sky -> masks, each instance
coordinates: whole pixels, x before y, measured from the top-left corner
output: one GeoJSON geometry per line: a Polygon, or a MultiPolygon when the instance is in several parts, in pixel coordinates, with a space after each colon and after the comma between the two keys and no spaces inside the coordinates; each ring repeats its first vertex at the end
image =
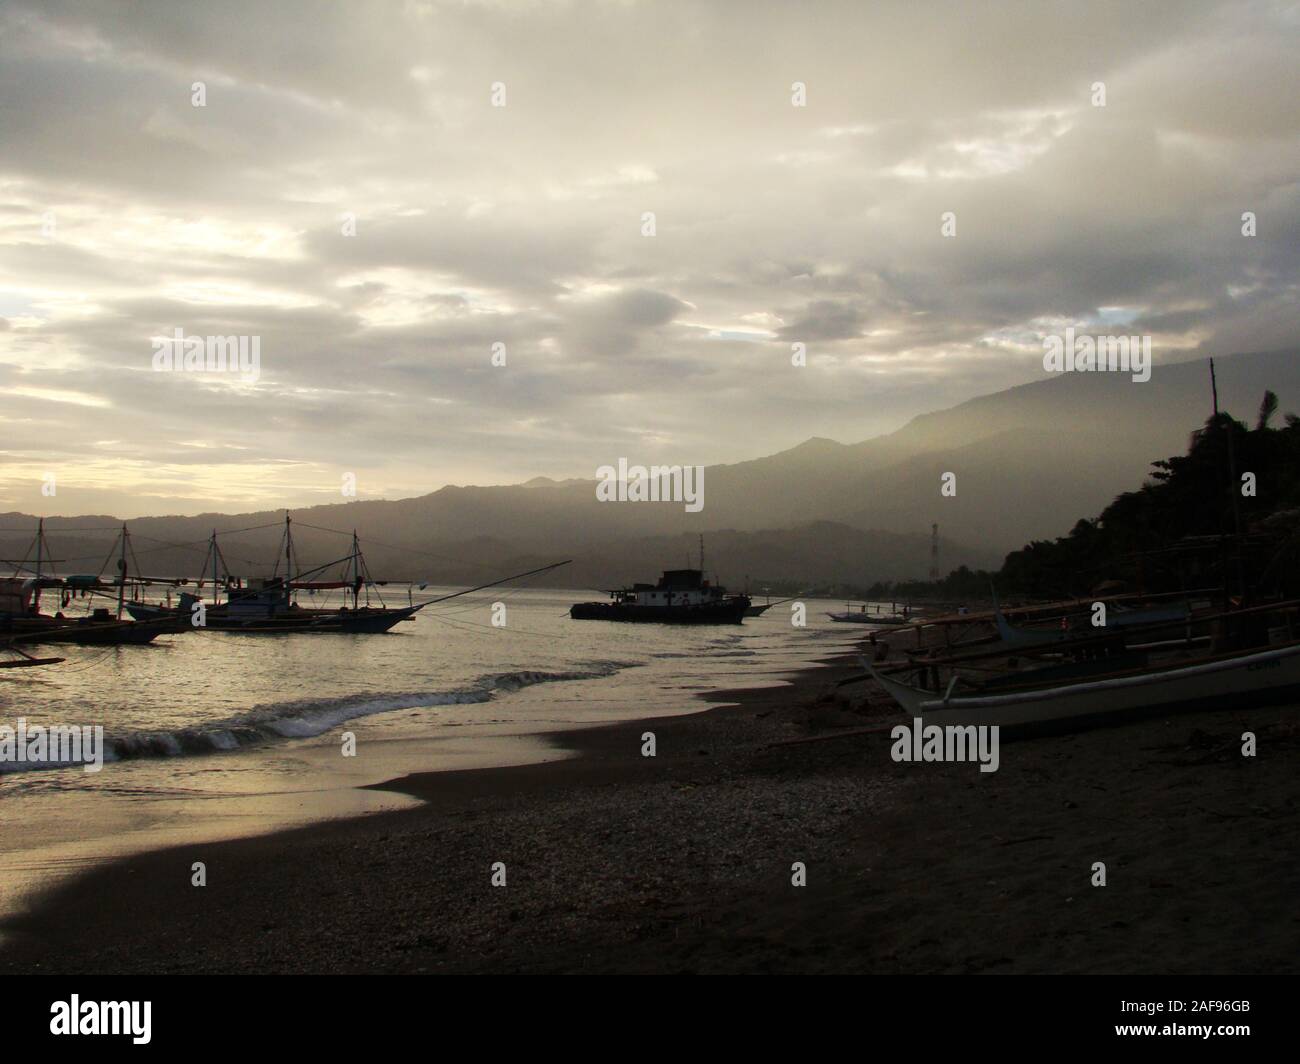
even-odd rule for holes
{"type": "Polygon", "coordinates": [[[46,514],[239,512],[347,499],[408,497],[444,486],[592,476],[607,462],[713,464],[772,454],[814,436],[859,441],[977,395],[1043,378],[1043,337],[1065,329],[1151,335],[1156,362],[1293,346],[1300,335],[1296,269],[1300,256],[1300,4],[1275,2],[1026,4],[661,2],[127,3],[4,0],[0,23],[0,509],[46,514]],[[176,330],[189,337],[242,337],[259,352],[255,375],[156,368],[176,330]]]}

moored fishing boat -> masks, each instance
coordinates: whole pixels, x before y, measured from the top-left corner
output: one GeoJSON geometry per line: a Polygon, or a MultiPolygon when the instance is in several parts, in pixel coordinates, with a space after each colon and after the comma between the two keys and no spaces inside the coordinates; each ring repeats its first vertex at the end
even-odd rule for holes
{"type": "Polygon", "coordinates": [[[213,531],[204,563],[205,573],[210,559],[214,600],[209,603],[188,592],[182,592],[177,606],[132,602],[126,604],[126,611],[138,621],[147,622],[168,619],[187,627],[254,633],[313,632],[382,633],[411,618],[428,603],[396,607],[361,605],[360,599],[363,588],[367,593],[376,582],[371,579],[355,531],[348,555],[295,574],[297,558],[293,542],[291,518],[286,514],[284,531],[276,560],[283,557],[288,575],[239,581],[226,570],[223,578],[218,569],[226,564],[213,531]],[[295,593],[340,590],[351,595],[351,604],[338,607],[304,607],[295,602],[295,593]],[[339,580],[316,580],[311,577],[341,563],[345,569],[339,580]],[[223,587],[227,596],[224,602],[215,601],[216,590],[223,587]]]}
{"type": "Polygon", "coordinates": [[[379,605],[370,604],[370,592],[389,583],[371,578],[356,532],[351,532],[351,549],[347,555],[308,569],[300,569],[293,537],[291,518],[286,513],[284,530],[276,557],[276,571],[271,577],[243,579],[231,575],[214,530],[203,565],[204,577],[197,582],[200,589],[209,578],[213,594],[211,602],[187,591],[180,592],[178,605],[130,601],[125,604],[126,611],[139,622],[166,621],[181,628],[254,634],[319,633],[382,634],[413,617],[427,606],[479,590],[557,568],[569,562],[557,563],[420,603],[408,602],[408,606],[387,606],[379,594],[379,605]],[[343,591],[345,604],[335,607],[301,606],[295,599],[299,593],[343,591]],[[339,564],[343,568],[337,580],[316,578],[339,564]],[[284,564],[286,576],[278,575],[281,559],[284,564]],[[224,602],[216,599],[221,591],[225,594],[224,602]]]}
{"type": "Polygon", "coordinates": [[[914,623],[916,619],[908,606],[900,612],[893,611],[886,613],[878,605],[875,613],[869,612],[868,605],[864,603],[857,611],[852,610],[851,604],[846,603],[845,612],[827,612],[826,616],[839,623],[853,623],[886,626],[894,626],[914,623]]]}
{"type": "Polygon", "coordinates": [[[573,604],[570,610],[570,619],[644,623],[700,624],[742,623],[753,603],[747,594],[731,594],[723,587],[705,579],[703,535],[700,540],[700,569],[665,570],[656,584],[637,583],[629,587],[609,591],[610,601],[573,604]]]}
{"type": "Polygon", "coordinates": [[[142,645],[152,642],[158,635],[177,630],[174,622],[159,617],[143,624],[123,617],[129,541],[124,526],[120,538],[119,577],[109,584],[96,577],[59,577],[43,571],[51,562],[42,519],[38,523],[34,543],[34,567],[28,570],[26,558],[15,564],[15,576],[0,579],[0,632],[17,642],[92,645],[142,645]],[[74,593],[112,596],[117,598],[116,614],[105,607],[93,608],[88,614],[68,616],[62,611],[70,604],[74,593]],[[41,612],[41,594],[49,589],[60,594],[60,610],[52,615],[41,612]]]}
{"type": "Polygon", "coordinates": [[[610,601],[573,604],[570,611],[571,619],[653,623],[696,624],[742,623],[751,604],[748,596],[728,594],[725,588],[709,584],[701,570],[687,569],[665,571],[657,584],[635,584],[631,587],[610,592],[610,601]]]}
{"type": "Polygon", "coordinates": [[[1300,639],[1293,638],[1293,621],[1300,603],[1282,603],[1221,614],[1203,622],[1217,627],[1214,637],[1190,635],[1180,640],[1155,639],[1168,622],[1158,618],[1134,629],[1060,643],[1016,647],[1009,658],[1006,651],[958,655],[918,655],[904,664],[891,665],[861,660],[867,671],[905,712],[929,723],[1013,727],[1084,727],[1137,714],[1168,709],[1228,708],[1300,697],[1300,639]],[[1259,632],[1287,636],[1274,642],[1259,640],[1259,632]],[[1269,617],[1286,619],[1284,625],[1271,624],[1269,617]]]}

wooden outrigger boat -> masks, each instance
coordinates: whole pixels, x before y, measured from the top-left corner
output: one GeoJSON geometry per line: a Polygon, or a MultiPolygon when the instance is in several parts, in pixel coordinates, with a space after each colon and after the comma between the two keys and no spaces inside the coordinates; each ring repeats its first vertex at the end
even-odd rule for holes
{"type": "MultiPolygon", "coordinates": [[[[1087,611],[1074,617],[1068,614],[1062,615],[1057,628],[1031,628],[1012,624],[995,604],[993,617],[997,632],[1003,643],[1016,646],[1039,645],[1064,642],[1086,633],[1096,634],[1096,629],[1091,629],[1087,611]]],[[[1128,608],[1116,603],[1107,613],[1105,626],[1107,630],[1152,627],[1161,623],[1174,631],[1192,621],[1194,613],[1190,603],[1185,602],[1179,605],[1144,608],[1128,608]]]]}
{"type": "Polygon", "coordinates": [[[429,605],[569,564],[560,562],[421,603],[395,607],[369,604],[370,588],[386,584],[371,577],[354,530],[349,554],[306,570],[299,570],[297,554],[293,542],[291,518],[287,514],[274,576],[240,581],[229,572],[214,530],[204,562],[205,579],[210,561],[213,602],[202,602],[201,597],[182,591],[177,607],[130,600],[124,608],[138,623],[167,622],[182,630],[200,629],[253,634],[322,633],[378,634],[388,632],[429,605]],[[351,604],[337,607],[303,607],[294,600],[297,593],[340,590],[351,597],[351,604]],[[342,563],[342,578],[334,580],[314,579],[319,574],[342,563]],[[278,574],[280,558],[285,562],[285,577],[278,574]],[[215,601],[219,590],[225,591],[225,601],[215,601]],[[360,603],[363,589],[368,601],[360,603]]]}
{"type": "Polygon", "coordinates": [[[152,642],[158,635],[177,630],[173,621],[159,618],[143,623],[123,618],[129,539],[124,525],[121,535],[121,553],[118,563],[119,575],[113,582],[104,582],[95,577],[58,577],[42,571],[50,562],[42,518],[36,530],[34,568],[27,571],[27,558],[15,563],[15,576],[0,579],[0,633],[17,642],[92,645],[142,645],[152,642]],[[81,616],[65,616],[61,610],[52,615],[40,612],[40,598],[44,589],[61,592],[65,606],[74,592],[111,595],[117,598],[116,615],[104,606],[81,616]],[[21,575],[26,570],[31,576],[21,575]]]}
{"type": "Polygon", "coordinates": [[[201,601],[200,597],[183,591],[176,606],[131,601],[124,607],[132,617],[141,622],[170,619],[179,626],[217,631],[270,634],[291,632],[382,633],[411,618],[428,603],[396,607],[360,605],[361,592],[374,586],[354,531],[350,554],[308,570],[295,573],[297,558],[293,542],[291,518],[286,513],[284,534],[277,555],[277,575],[240,582],[229,572],[214,530],[203,567],[206,572],[210,560],[213,601],[202,603],[201,612],[194,609],[201,601]],[[338,607],[302,607],[294,600],[297,592],[342,590],[351,594],[352,604],[338,607]],[[346,567],[341,580],[320,580],[311,578],[340,563],[346,567]],[[285,562],[287,576],[278,576],[280,558],[285,562]],[[215,601],[219,589],[225,590],[225,602],[215,601]]]}
{"type": "Polygon", "coordinates": [[[1069,641],[965,654],[915,655],[906,664],[888,665],[861,659],[866,670],[908,714],[927,723],[1048,729],[1077,728],[1159,710],[1235,707],[1300,697],[1300,642],[1293,624],[1300,600],[1223,613],[1197,622],[1213,633],[1171,640],[1160,638],[1169,628],[1164,620],[1118,632],[1069,641]],[[1283,625],[1269,625],[1270,618],[1284,621],[1283,625]]]}
{"type": "Polygon", "coordinates": [[[887,626],[905,625],[915,623],[915,619],[910,608],[905,606],[902,612],[884,612],[878,607],[875,613],[868,613],[868,604],[864,603],[858,611],[853,611],[850,604],[846,603],[846,610],[838,613],[827,612],[826,615],[833,621],[844,623],[854,623],[887,626]]]}

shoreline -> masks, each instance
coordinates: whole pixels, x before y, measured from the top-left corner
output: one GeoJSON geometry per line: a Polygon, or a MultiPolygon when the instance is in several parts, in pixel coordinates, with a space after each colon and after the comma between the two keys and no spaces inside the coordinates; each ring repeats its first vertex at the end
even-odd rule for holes
{"type": "Polygon", "coordinates": [[[8,973],[367,972],[1047,972],[1279,972],[1300,970],[1300,856],[1286,846],[1300,816],[1295,712],[1285,707],[1201,713],[1007,745],[999,772],[981,777],[974,765],[895,764],[887,734],[837,734],[833,741],[772,745],[870,725],[831,684],[857,671],[851,655],[836,655],[778,685],[695,696],[725,703],[699,712],[556,733],[547,741],[578,755],[537,764],[412,774],[369,787],[417,797],[421,805],[222,842],[171,847],[97,866],[48,891],[6,924],[0,970],[8,973]],[[1251,764],[1232,756],[1232,738],[1247,724],[1259,733],[1261,753],[1251,764]],[[1108,886],[1090,887],[1092,862],[1107,862],[1108,886]],[[206,863],[207,887],[190,886],[192,862],[206,863]],[[657,756],[641,757],[641,735],[655,732],[657,756]],[[791,886],[792,863],[806,865],[808,886],[791,886]],[[490,884],[494,862],[506,864],[506,886],[490,884]]]}

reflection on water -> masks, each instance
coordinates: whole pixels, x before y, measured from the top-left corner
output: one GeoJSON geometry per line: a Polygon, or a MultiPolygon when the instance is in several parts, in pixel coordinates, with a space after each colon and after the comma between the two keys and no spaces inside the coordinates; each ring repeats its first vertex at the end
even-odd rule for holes
{"type": "Polygon", "coordinates": [[[317,819],[400,807],[413,800],[393,793],[357,788],[410,772],[527,763],[567,756],[537,735],[616,720],[701,711],[699,691],[763,685],[863,635],[822,617],[833,604],[807,601],[807,628],[793,628],[785,605],[740,626],[688,627],[570,621],[567,606],[590,593],[499,589],[427,609],[389,635],[243,635],[211,632],[162,637],[154,647],[65,648],[65,665],[8,672],[0,681],[0,723],[103,725],[112,762],[95,775],[73,768],[0,772],[0,805],[7,829],[0,833],[0,912],[11,911],[15,898],[88,861],[163,845],[241,836],[317,819]],[[506,627],[492,627],[492,602],[506,603],[506,627]],[[343,756],[345,732],[355,736],[356,756],[343,756]]]}

